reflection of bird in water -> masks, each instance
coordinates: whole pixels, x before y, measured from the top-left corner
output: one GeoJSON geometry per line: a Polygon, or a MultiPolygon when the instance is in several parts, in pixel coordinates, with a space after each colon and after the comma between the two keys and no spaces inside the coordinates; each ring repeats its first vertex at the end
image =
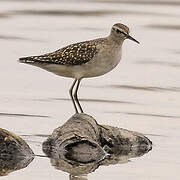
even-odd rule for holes
{"type": "Polygon", "coordinates": [[[111,31],[110,35],[106,37],[78,43],[72,44],[58,50],[54,52],[38,56],[23,57],[19,59],[20,62],[37,66],[46,70],[54,73],[60,76],[74,78],[74,81],[69,91],[76,113],[78,113],[78,108],[79,106],[80,112],[84,112],[79,102],[77,93],[80,83],[83,78],[87,78],[99,76],[103,75],[111,70],[116,67],[119,62],[121,58],[121,51],[122,45],[125,39],[129,39],[138,43],[140,43],[129,35],[129,28],[122,24],[118,23],[113,25],[111,31]],[[76,87],[73,95],[73,90],[76,84],[76,87]]]}

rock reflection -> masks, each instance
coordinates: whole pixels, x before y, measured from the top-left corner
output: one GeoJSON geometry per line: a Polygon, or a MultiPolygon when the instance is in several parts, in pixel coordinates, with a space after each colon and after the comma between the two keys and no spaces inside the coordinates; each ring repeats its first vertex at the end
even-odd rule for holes
{"type": "Polygon", "coordinates": [[[26,167],[31,163],[34,158],[34,154],[30,148],[24,140],[12,133],[4,129],[1,129],[0,127],[0,176],[4,176],[14,171],[19,170],[26,167]]]}
{"type": "Polygon", "coordinates": [[[127,162],[131,158],[138,157],[143,155],[148,152],[152,149],[152,143],[148,138],[141,134],[136,132],[130,131],[120,128],[104,125],[99,125],[94,118],[86,114],[75,114],[63,125],[54,130],[52,134],[43,144],[43,150],[46,155],[50,158],[51,164],[53,166],[57,169],[70,173],[70,179],[86,179],[86,176],[81,176],[92,172],[96,170],[101,165],[105,166],[115,164],[127,162]]]}
{"type": "Polygon", "coordinates": [[[87,180],[87,178],[88,180],[87,175],[81,176],[76,176],[70,175],[69,178],[69,180],[87,180]]]}

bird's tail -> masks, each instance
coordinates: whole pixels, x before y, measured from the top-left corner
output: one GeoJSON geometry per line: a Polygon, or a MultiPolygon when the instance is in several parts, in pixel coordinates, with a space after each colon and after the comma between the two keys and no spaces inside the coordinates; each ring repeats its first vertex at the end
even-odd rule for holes
{"type": "Polygon", "coordinates": [[[31,64],[35,62],[33,57],[23,57],[19,58],[19,62],[21,63],[24,63],[31,64]]]}

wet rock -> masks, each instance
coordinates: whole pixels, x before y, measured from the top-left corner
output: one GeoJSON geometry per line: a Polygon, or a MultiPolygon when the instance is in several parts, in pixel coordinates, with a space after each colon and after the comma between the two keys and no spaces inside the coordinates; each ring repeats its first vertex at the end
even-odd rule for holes
{"type": "Polygon", "coordinates": [[[141,156],[148,152],[152,149],[152,142],[146,137],[142,134],[137,132],[131,131],[121,128],[114,127],[105,125],[101,125],[101,145],[106,152],[110,154],[105,160],[100,163],[102,165],[108,165],[121,163],[128,162],[129,159],[132,158],[141,156]]]}
{"type": "Polygon", "coordinates": [[[0,176],[3,176],[9,174],[9,173],[26,167],[31,163],[34,158],[34,154],[33,152],[25,141],[19,137],[12,133],[4,129],[1,129],[0,127],[0,176]]]}
{"type": "Polygon", "coordinates": [[[78,175],[87,174],[94,171],[96,169],[101,165],[106,165],[115,164],[123,162],[127,162],[131,158],[141,156],[151,150],[152,146],[152,142],[148,138],[141,134],[137,132],[129,131],[125,129],[104,125],[99,125],[94,118],[86,114],[80,113],[82,114],[75,114],[63,125],[54,130],[52,134],[43,144],[43,150],[46,155],[51,159],[51,164],[57,169],[62,170],[69,173],[74,176],[78,175]]]}
{"type": "Polygon", "coordinates": [[[126,150],[128,154],[130,149],[134,151],[132,152],[136,155],[134,156],[140,155],[138,150],[138,155],[136,152],[137,147],[142,149],[142,153],[143,155],[146,150],[148,152],[152,147],[152,142],[146,137],[142,134],[137,132],[131,131],[121,128],[114,127],[105,125],[101,125],[101,146],[110,154],[118,155],[120,153],[122,156],[122,153],[126,155],[126,150]]]}
{"type": "Polygon", "coordinates": [[[106,152],[104,151],[100,145],[100,142],[99,127],[96,122],[92,117],[85,114],[76,114],[70,118],[65,124],[58,128],[54,130],[52,134],[43,144],[43,150],[47,156],[57,158],[61,157],[63,159],[73,161],[76,163],[88,163],[96,161],[100,161],[106,156],[106,152]]]}

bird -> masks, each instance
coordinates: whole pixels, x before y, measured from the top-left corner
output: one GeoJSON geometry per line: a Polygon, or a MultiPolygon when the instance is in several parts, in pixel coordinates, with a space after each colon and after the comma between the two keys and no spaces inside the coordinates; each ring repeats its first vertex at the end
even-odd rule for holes
{"type": "Polygon", "coordinates": [[[83,109],[79,101],[78,95],[78,91],[82,78],[88,78],[95,77],[103,75],[107,73],[116,67],[119,63],[121,59],[122,51],[122,45],[124,40],[128,39],[138,43],[140,42],[135,39],[129,35],[130,31],[128,27],[121,23],[115,23],[112,27],[109,35],[104,37],[80,42],[71,44],[61,48],[53,52],[48,53],[36,56],[32,56],[24,57],[19,58],[19,62],[31,65],[36,66],[60,76],[66,77],[74,79],[69,91],[70,96],[76,113],[84,113],[83,109]]]}

